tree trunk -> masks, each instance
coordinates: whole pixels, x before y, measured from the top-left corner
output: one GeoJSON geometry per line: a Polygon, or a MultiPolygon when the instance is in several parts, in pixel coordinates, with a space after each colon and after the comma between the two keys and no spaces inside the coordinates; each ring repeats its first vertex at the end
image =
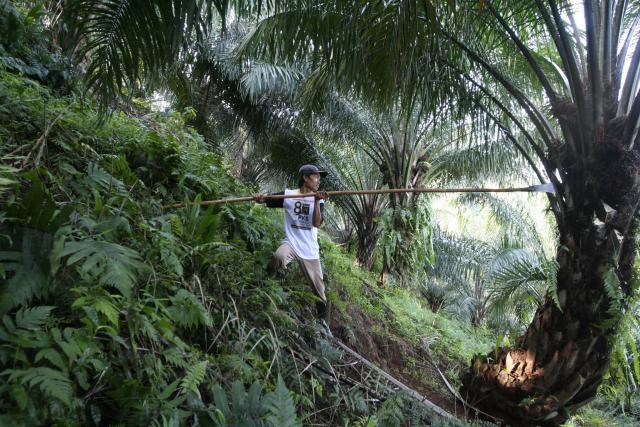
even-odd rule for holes
{"type": "Polygon", "coordinates": [[[375,260],[375,249],[380,235],[380,231],[378,225],[374,219],[375,218],[367,216],[363,218],[361,223],[357,224],[358,236],[357,258],[362,267],[368,270],[372,270],[375,260]]]}
{"type": "Polygon", "coordinates": [[[628,149],[616,137],[603,141],[607,135],[603,133],[603,140],[597,142],[582,171],[574,169],[564,177],[567,208],[560,220],[560,246],[558,250],[557,304],[549,293],[544,305],[538,309],[530,326],[514,348],[501,348],[484,356],[477,356],[463,379],[463,394],[471,404],[514,425],[556,425],[567,419],[572,411],[594,398],[608,368],[612,340],[627,298],[632,293],[631,279],[636,247],[635,236],[635,217],[638,203],[639,157],[635,151],[628,149]]]}

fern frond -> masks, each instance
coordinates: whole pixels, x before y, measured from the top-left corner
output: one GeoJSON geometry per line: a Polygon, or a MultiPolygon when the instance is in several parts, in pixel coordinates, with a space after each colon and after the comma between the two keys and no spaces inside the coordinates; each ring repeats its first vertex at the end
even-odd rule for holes
{"type": "MultiPolygon", "coordinates": [[[[19,241],[14,242],[20,245],[20,249],[16,251],[0,251],[0,261],[5,271],[12,274],[0,291],[0,313],[6,312],[17,306],[26,304],[35,298],[44,296],[51,291],[51,279],[47,262],[52,245],[52,233],[30,228],[22,228],[19,241]]],[[[48,211],[41,214],[39,220],[31,219],[30,222],[45,227],[55,227],[53,219],[48,216],[56,214],[48,211]]],[[[23,213],[13,213],[19,215],[23,213]]]]}
{"type": "Polygon", "coordinates": [[[101,313],[114,325],[118,326],[118,320],[120,313],[117,307],[113,303],[110,299],[98,297],[92,304],[92,306],[97,312],[101,313]]]}
{"type": "Polygon", "coordinates": [[[278,376],[277,384],[275,390],[266,396],[266,403],[269,413],[267,421],[270,426],[277,427],[295,427],[302,426],[296,415],[296,408],[291,393],[287,388],[281,376],[278,376]]]}
{"type": "Polygon", "coordinates": [[[388,427],[402,425],[405,420],[404,413],[404,406],[400,393],[385,400],[376,414],[378,419],[378,426],[383,427],[388,427]]]}
{"type": "Polygon", "coordinates": [[[47,360],[54,366],[60,370],[66,373],[68,370],[68,364],[64,360],[62,356],[58,351],[53,348],[46,348],[41,350],[36,354],[35,361],[36,363],[43,359],[47,360]]]}
{"type": "Polygon", "coordinates": [[[603,282],[609,301],[609,307],[607,311],[610,317],[610,322],[614,319],[619,319],[623,314],[623,307],[622,303],[624,300],[624,296],[619,279],[614,268],[610,268],[603,274],[603,282]]]}
{"type": "Polygon", "coordinates": [[[47,397],[57,399],[69,407],[72,405],[72,401],[73,391],[71,383],[68,377],[61,372],[47,367],[37,367],[23,370],[9,369],[0,374],[8,376],[8,382],[18,382],[33,389],[37,387],[47,397]]]}
{"type": "Polygon", "coordinates": [[[67,267],[81,262],[79,272],[96,280],[100,283],[115,287],[127,298],[131,296],[131,291],[137,280],[139,275],[146,267],[140,256],[135,250],[110,242],[87,239],[88,240],[66,242],[64,248],[60,254],[60,259],[69,256],[66,263],[67,267]]]}
{"type": "Polygon", "coordinates": [[[40,307],[22,308],[16,313],[16,326],[23,329],[32,330],[36,330],[45,324],[49,318],[51,311],[56,307],[52,306],[38,306],[40,307]]]}
{"type": "Polygon", "coordinates": [[[58,328],[53,328],[50,333],[53,339],[63,351],[68,359],[71,361],[76,361],[83,353],[86,348],[82,346],[78,343],[74,337],[74,330],[71,328],[66,328],[64,331],[64,338],[61,332],[58,328]]]}
{"type": "Polygon", "coordinates": [[[185,289],[180,289],[171,299],[172,306],[168,307],[168,311],[173,319],[180,327],[189,328],[200,326],[212,326],[212,321],[210,315],[197,297],[185,289]]]}
{"type": "Polygon", "coordinates": [[[85,179],[90,183],[90,187],[94,188],[96,187],[101,189],[106,192],[114,192],[122,196],[127,196],[128,192],[122,182],[114,177],[98,164],[94,163],[89,163],[85,177],[85,179]]]}
{"type": "Polygon", "coordinates": [[[206,370],[208,363],[207,361],[203,361],[196,364],[189,369],[186,374],[184,378],[180,384],[183,393],[190,392],[195,394],[200,398],[200,393],[198,387],[204,380],[206,374],[206,370]]]}
{"type": "Polygon", "coordinates": [[[166,362],[174,366],[179,367],[185,369],[192,365],[186,357],[185,353],[176,347],[172,347],[165,350],[162,354],[166,362]]]}

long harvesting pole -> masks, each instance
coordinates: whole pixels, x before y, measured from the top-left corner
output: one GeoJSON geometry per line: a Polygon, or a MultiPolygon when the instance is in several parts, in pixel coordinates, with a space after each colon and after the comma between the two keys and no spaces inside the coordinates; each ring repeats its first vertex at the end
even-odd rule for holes
{"type": "MultiPolygon", "coordinates": [[[[364,195],[371,194],[410,193],[497,193],[520,192],[555,192],[551,183],[526,187],[506,188],[409,188],[387,189],[361,190],[352,190],[330,191],[324,192],[329,196],[364,195]]],[[[246,197],[229,198],[199,202],[198,205],[202,206],[253,201],[253,196],[244,196],[246,197]]],[[[314,197],[316,193],[312,192],[304,194],[270,195],[265,196],[265,200],[279,200],[287,198],[314,197]]],[[[165,206],[165,208],[182,208],[193,203],[181,203],[165,206]]]]}

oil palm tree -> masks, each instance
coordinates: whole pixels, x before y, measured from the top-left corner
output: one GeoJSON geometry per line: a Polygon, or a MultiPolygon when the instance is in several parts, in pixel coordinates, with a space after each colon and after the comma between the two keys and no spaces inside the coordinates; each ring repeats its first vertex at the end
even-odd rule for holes
{"type": "MultiPolygon", "coordinates": [[[[318,138],[319,144],[315,145],[314,150],[319,163],[324,169],[329,171],[329,186],[334,189],[346,190],[365,189],[378,189],[383,187],[383,178],[377,166],[366,154],[352,146],[343,146],[340,150],[334,140],[322,142],[324,138],[318,138]]],[[[388,204],[388,200],[383,195],[371,194],[363,194],[337,198],[334,202],[344,214],[348,222],[353,228],[355,232],[356,248],[356,257],[360,265],[368,270],[372,270],[374,266],[377,245],[382,231],[378,219],[388,204]]]]}
{"type": "MultiPolygon", "coordinates": [[[[292,8],[262,21],[245,45],[252,53],[277,54],[283,59],[311,57],[318,65],[320,80],[333,79],[341,87],[378,101],[383,106],[392,105],[398,90],[420,86],[435,99],[444,99],[447,87],[437,87],[437,75],[456,75],[485,97],[469,106],[488,114],[515,150],[527,155],[529,167],[541,178],[552,181],[557,194],[548,196],[559,234],[557,262],[558,304],[548,295],[528,329],[515,346],[499,350],[497,357],[478,357],[464,380],[464,393],[484,410],[517,424],[558,424],[572,411],[592,399],[610,361],[611,337],[633,291],[631,279],[635,255],[636,221],[640,191],[637,179],[640,169],[640,96],[638,92],[640,69],[640,44],[635,37],[640,20],[639,1],[627,0],[586,1],[579,5],[556,1],[497,1],[419,2],[399,0],[372,4],[362,1],[293,2],[292,8]],[[576,15],[584,16],[585,28],[581,30],[576,15]]],[[[449,101],[465,105],[463,99],[449,101]]]]}
{"type": "MultiPolygon", "coordinates": [[[[360,189],[365,185],[375,185],[368,188],[413,188],[422,186],[428,169],[426,159],[430,145],[436,145],[436,141],[428,137],[433,120],[419,120],[419,106],[407,114],[396,108],[386,113],[377,112],[365,104],[335,94],[326,98],[320,113],[316,114],[310,125],[328,141],[332,141],[333,149],[341,152],[340,146],[348,146],[347,150],[357,156],[361,165],[366,165],[366,170],[350,172],[361,172],[359,177],[350,177],[344,183],[346,188],[360,189]]],[[[405,258],[411,247],[424,246],[415,236],[430,224],[419,224],[411,220],[417,216],[419,207],[417,197],[401,194],[390,194],[388,198],[376,195],[355,196],[346,200],[348,205],[343,207],[352,210],[356,206],[354,222],[363,221],[358,233],[359,243],[359,258],[364,265],[371,266],[373,262],[373,251],[379,238],[383,236],[383,273],[394,271],[398,277],[409,277],[405,258]],[[388,207],[389,211],[383,215],[383,209],[388,207]]]]}

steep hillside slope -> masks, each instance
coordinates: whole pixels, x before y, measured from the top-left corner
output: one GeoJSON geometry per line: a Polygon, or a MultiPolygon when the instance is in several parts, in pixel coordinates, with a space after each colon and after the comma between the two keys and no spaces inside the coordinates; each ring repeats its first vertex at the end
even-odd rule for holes
{"type": "MultiPolygon", "coordinates": [[[[100,424],[172,424],[245,425],[252,423],[272,425],[321,424],[400,425],[410,402],[399,395],[382,401],[369,397],[367,388],[340,364],[344,354],[323,337],[312,318],[313,298],[297,269],[270,277],[264,269],[281,236],[279,214],[254,204],[171,210],[162,206],[185,200],[211,199],[250,192],[227,173],[221,160],[185,122],[183,114],[158,115],[150,112],[129,115],[116,111],[101,124],[92,101],[73,95],[59,96],[35,81],[0,71],[0,109],[2,228],[0,308],[3,320],[0,330],[3,385],[0,389],[3,422],[14,424],[100,424]]],[[[337,336],[366,357],[449,410],[455,411],[425,353],[428,344],[444,369],[465,362],[474,349],[486,351],[457,326],[419,306],[413,296],[397,291],[378,289],[372,277],[353,266],[353,259],[323,236],[322,245],[330,297],[334,302],[333,328],[337,336]]],[[[417,407],[410,416],[423,423],[450,424],[417,407]]]]}

